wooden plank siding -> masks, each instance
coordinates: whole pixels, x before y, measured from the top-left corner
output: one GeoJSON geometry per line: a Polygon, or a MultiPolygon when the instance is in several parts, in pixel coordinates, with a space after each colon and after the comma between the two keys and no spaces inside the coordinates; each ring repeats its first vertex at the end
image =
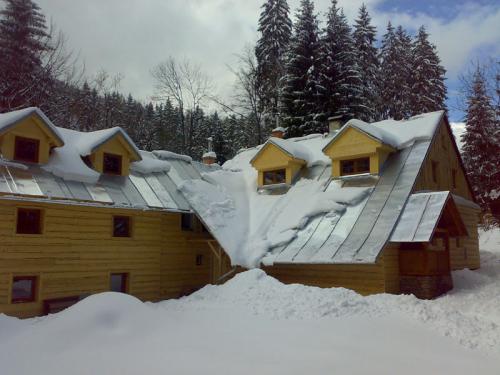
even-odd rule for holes
{"type": "Polygon", "coordinates": [[[306,285],[315,286],[326,288],[335,287],[342,287],[353,290],[362,295],[367,295],[387,292],[388,293],[399,293],[399,273],[398,244],[388,244],[383,251],[375,264],[300,264],[278,265],[263,268],[267,274],[278,279],[285,284],[298,283],[306,285]]]}
{"type": "MultiPolygon", "coordinates": [[[[439,191],[449,191],[468,200],[473,201],[473,194],[467,182],[464,170],[463,170],[459,153],[454,139],[448,124],[442,121],[434,138],[428,154],[416,181],[413,192],[426,190],[439,191]],[[433,178],[433,162],[437,164],[437,182],[433,178]],[[454,187],[453,180],[453,171],[456,171],[456,182],[454,187]]],[[[478,224],[480,211],[471,207],[465,206],[460,206],[457,202],[457,207],[463,221],[466,226],[469,236],[460,238],[461,246],[457,248],[455,238],[450,238],[450,261],[452,270],[467,268],[474,269],[479,268],[480,263],[479,259],[478,224]]]]}
{"type": "Polygon", "coordinates": [[[160,299],[180,296],[210,283],[212,258],[206,244],[193,247],[188,241],[192,234],[181,231],[180,213],[96,207],[55,203],[0,200],[0,312],[23,317],[42,314],[42,300],[109,291],[109,277],[112,272],[129,272],[129,293],[143,300],[156,301],[160,299]],[[43,233],[39,235],[24,235],[15,233],[17,207],[43,209],[43,233]],[[37,302],[11,304],[12,277],[16,275],[38,276],[37,302]],[[132,238],[112,237],[112,215],[126,215],[132,218],[132,238]],[[197,254],[203,255],[202,265],[196,265],[197,254]]]}

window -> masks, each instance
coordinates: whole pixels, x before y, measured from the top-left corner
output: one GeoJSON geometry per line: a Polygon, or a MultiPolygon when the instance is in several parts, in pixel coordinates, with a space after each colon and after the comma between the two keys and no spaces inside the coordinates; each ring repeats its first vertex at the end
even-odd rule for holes
{"type": "Polygon", "coordinates": [[[362,158],[349,160],[341,160],[341,176],[347,175],[351,175],[365,173],[370,173],[370,160],[367,156],[366,158],[362,158]]]}
{"type": "Polygon", "coordinates": [[[455,190],[457,187],[457,171],[456,169],[452,169],[452,186],[455,190]]]}
{"type": "Polygon", "coordinates": [[[17,220],[16,233],[21,234],[42,234],[42,225],[41,221],[42,213],[40,209],[34,209],[18,208],[17,213],[17,220]]]}
{"type": "Polygon", "coordinates": [[[181,229],[184,231],[193,231],[194,229],[194,225],[193,214],[186,213],[182,213],[184,214],[181,214],[181,229]]]}
{"type": "Polygon", "coordinates": [[[264,185],[278,184],[287,182],[286,181],[286,170],[284,169],[280,169],[276,170],[270,171],[265,171],[263,174],[264,181],[264,185]]]}
{"type": "Polygon", "coordinates": [[[131,237],[130,218],[131,217],[125,216],[113,216],[113,237],[131,237]]]}
{"type": "Polygon", "coordinates": [[[127,293],[127,286],[128,274],[126,273],[112,273],[110,276],[110,291],[122,293],[127,293]]]}
{"type": "Polygon", "coordinates": [[[439,163],[435,161],[433,161],[431,162],[432,174],[432,179],[434,183],[438,183],[438,171],[439,163]]]}
{"type": "Polygon", "coordinates": [[[15,137],[14,158],[15,160],[27,162],[38,163],[39,147],[39,140],[21,137],[15,137]]]}
{"type": "Polygon", "coordinates": [[[103,173],[109,174],[120,175],[122,174],[122,157],[123,156],[106,153],[104,153],[103,158],[103,173]]]}
{"type": "Polygon", "coordinates": [[[36,300],[36,284],[37,278],[34,276],[14,276],[12,284],[12,288],[11,303],[21,303],[32,302],[36,300]]]}
{"type": "Polygon", "coordinates": [[[460,248],[461,244],[460,243],[460,238],[458,237],[455,238],[456,244],[456,248],[460,248]]]}
{"type": "Polygon", "coordinates": [[[201,266],[203,263],[203,256],[202,254],[198,254],[197,256],[196,254],[196,264],[197,266],[201,266]]]}

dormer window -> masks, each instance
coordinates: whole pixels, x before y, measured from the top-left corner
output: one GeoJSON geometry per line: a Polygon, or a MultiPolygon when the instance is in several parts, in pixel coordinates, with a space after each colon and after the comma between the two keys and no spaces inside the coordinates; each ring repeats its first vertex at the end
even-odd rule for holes
{"type": "Polygon", "coordinates": [[[344,176],[360,174],[366,173],[370,173],[370,160],[369,156],[364,158],[360,158],[347,160],[341,160],[341,175],[344,176]]]}
{"type": "Polygon", "coordinates": [[[263,172],[264,184],[265,185],[277,184],[286,183],[286,170],[284,169],[276,169],[278,170],[267,171],[263,172]]]}
{"type": "Polygon", "coordinates": [[[108,153],[104,153],[103,156],[103,173],[107,174],[120,175],[122,174],[122,156],[108,153]]]}
{"type": "Polygon", "coordinates": [[[25,162],[38,163],[39,157],[39,152],[40,142],[38,139],[34,139],[16,136],[15,139],[14,156],[14,160],[25,162]]]}

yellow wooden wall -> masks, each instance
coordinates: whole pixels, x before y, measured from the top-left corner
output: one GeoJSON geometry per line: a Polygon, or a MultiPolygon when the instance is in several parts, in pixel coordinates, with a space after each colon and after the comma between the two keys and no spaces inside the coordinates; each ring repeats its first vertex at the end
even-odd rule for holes
{"type": "Polygon", "coordinates": [[[333,287],[342,287],[353,290],[362,295],[367,295],[387,292],[388,293],[399,293],[399,271],[398,244],[387,244],[375,264],[304,264],[276,265],[263,268],[267,274],[276,278],[282,282],[288,284],[295,283],[326,288],[333,287]]]}
{"type": "Polygon", "coordinates": [[[4,158],[11,160],[14,158],[15,138],[17,136],[39,140],[39,151],[38,160],[40,164],[44,164],[48,162],[51,144],[55,146],[57,142],[49,132],[44,129],[44,125],[34,116],[30,116],[6,131],[0,138],[0,150],[4,158]]]}
{"type": "MultiPolygon", "coordinates": [[[[431,190],[438,191],[449,191],[468,200],[472,201],[473,197],[472,193],[468,186],[464,172],[460,164],[459,154],[454,146],[454,141],[446,123],[442,121],[434,138],[426,159],[418,176],[413,191],[431,190]],[[432,170],[432,161],[437,162],[438,178],[437,182],[433,181],[432,170]],[[452,178],[452,170],[457,170],[456,179],[456,188],[453,187],[452,178]]],[[[457,207],[469,233],[469,237],[461,237],[461,241],[464,245],[457,248],[456,243],[454,238],[450,238],[450,253],[452,269],[470,268],[474,269],[479,267],[479,255],[478,226],[480,210],[465,206],[460,206],[457,202],[457,207]]]]}
{"type": "Polygon", "coordinates": [[[125,147],[123,139],[120,139],[121,136],[117,135],[99,147],[95,152],[91,154],[90,159],[92,163],[93,168],[100,173],[103,173],[103,161],[104,153],[119,155],[122,157],[122,166],[121,164],[122,175],[125,176],[129,174],[129,170],[131,155],[130,151],[125,147]]]}
{"type": "Polygon", "coordinates": [[[380,142],[353,128],[348,128],[332,143],[323,152],[332,159],[332,177],[341,177],[341,171],[340,165],[342,160],[348,160],[366,157],[370,157],[370,174],[378,174],[388,156],[390,151],[394,151],[389,147],[384,145],[380,142]]]}
{"type": "Polygon", "coordinates": [[[291,184],[293,179],[300,171],[305,163],[299,159],[295,159],[273,144],[268,143],[252,163],[253,167],[258,170],[258,186],[264,186],[263,172],[279,169],[286,169],[286,183],[291,184]]]}
{"type": "Polygon", "coordinates": [[[446,123],[442,121],[435,137],[430,147],[427,157],[417,178],[414,191],[428,190],[439,191],[448,190],[471,201],[472,199],[472,194],[468,187],[464,173],[460,165],[459,156],[453,144],[454,140],[448,130],[446,123]],[[438,162],[438,179],[437,183],[433,181],[432,172],[432,161],[438,162]],[[452,171],[454,168],[457,172],[457,187],[453,189],[452,182],[452,171]]]}
{"type": "Polygon", "coordinates": [[[129,272],[129,293],[143,300],[155,301],[161,299],[180,296],[211,282],[211,254],[206,247],[189,245],[187,233],[180,230],[180,214],[159,212],[82,206],[50,203],[20,202],[9,200],[0,200],[0,312],[23,317],[36,315],[42,313],[42,301],[46,299],[109,291],[109,273],[114,272],[129,272]],[[44,212],[44,235],[15,235],[16,207],[42,208],[44,212]],[[37,303],[10,304],[11,282],[14,275],[39,276],[37,303]],[[112,238],[112,215],[132,215],[133,238],[112,238]],[[204,265],[196,266],[196,256],[199,252],[204,254],[204,265]]]}

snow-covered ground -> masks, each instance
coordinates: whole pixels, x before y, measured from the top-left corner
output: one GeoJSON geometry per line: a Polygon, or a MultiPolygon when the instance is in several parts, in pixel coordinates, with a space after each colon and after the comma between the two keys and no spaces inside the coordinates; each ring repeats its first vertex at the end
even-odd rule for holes
{"type": "Polygon", "coordinates": [[[323,289],[298,285],[285,285],[256,269],[240,274],[223,286],[208,286],[189,297],[157,303],[143,303],[128,295],[113,293],[95,295],[58,314],[36,319],[22,320],[0,315],[0,374],[201,374],[422,374],[500,374],[500,230],[481,233],[482,265],[480,270],[454,272],[455,290],[433,301],[423,301],[410,296],[379,295],[364,297],[343,288],[323,289]]]}

